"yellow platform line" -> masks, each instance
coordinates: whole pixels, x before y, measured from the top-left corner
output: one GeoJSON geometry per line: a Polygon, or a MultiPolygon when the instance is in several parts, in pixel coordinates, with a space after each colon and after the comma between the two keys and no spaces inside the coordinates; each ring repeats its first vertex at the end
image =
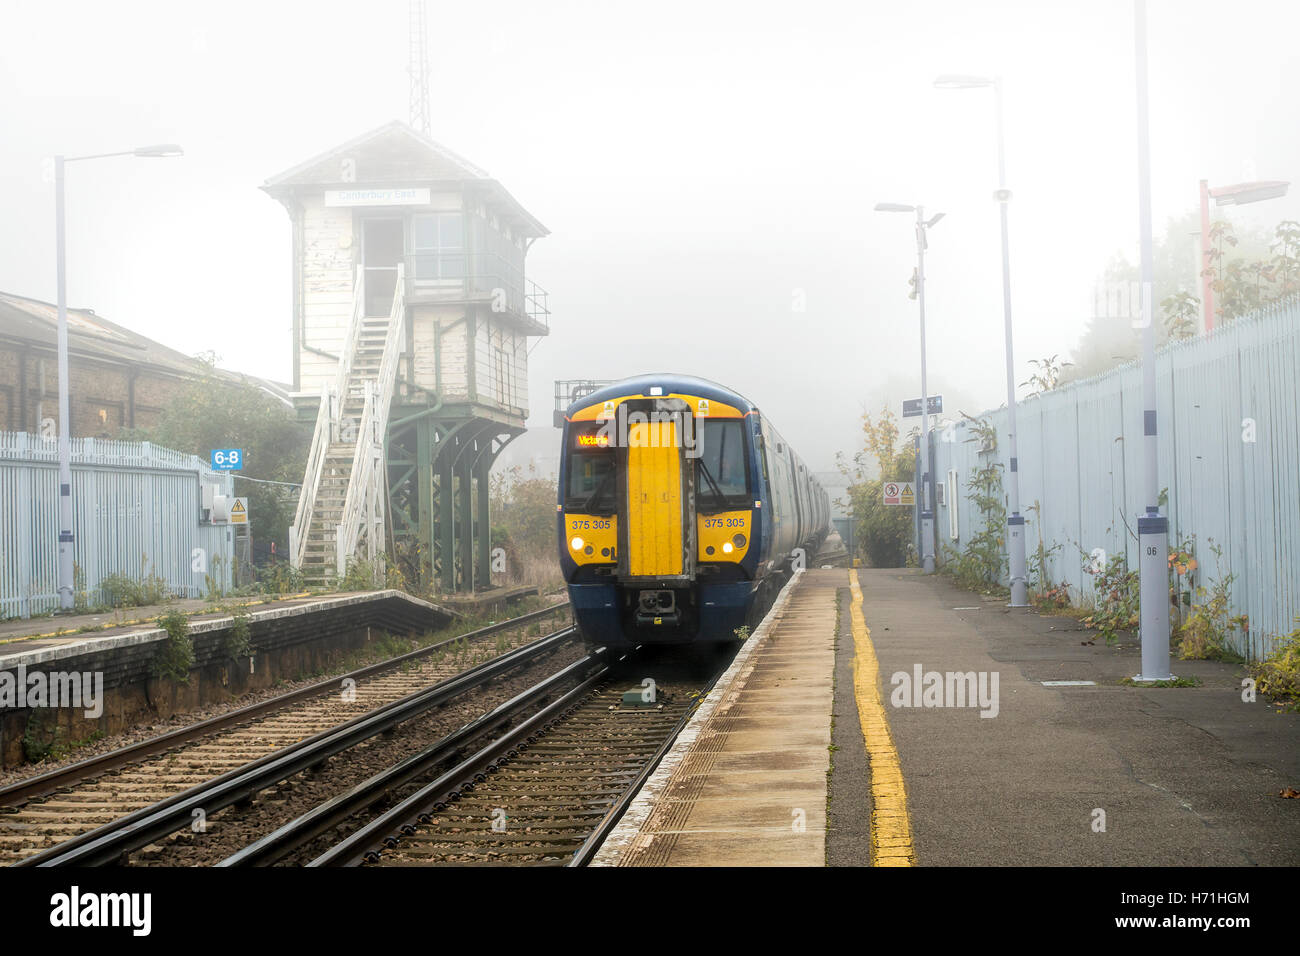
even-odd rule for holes
{"type": "Polygon", "coordinates": [[[851,606],[851,623],[855,647],[853,670],[855,694],[864,741],[870,765],[871,787],[873,805],[871,822],[872,866],[913,866],[915,862],[905,786],[898,753],[891,735],[879,683],[879,665],[863,614],[863,597],[856,570],[850,570],[851,606]]]}

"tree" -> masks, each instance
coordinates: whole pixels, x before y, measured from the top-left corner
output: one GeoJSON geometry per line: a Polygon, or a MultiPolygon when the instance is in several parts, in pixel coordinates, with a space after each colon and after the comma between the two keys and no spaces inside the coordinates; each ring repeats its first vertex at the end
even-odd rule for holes
{"type": "MultiPolygon", "coordinates": [[[[1210,232],[1209,271],[1216,302],[1216,322],[1225,323],[1300,289],[1300,223],[1282,222],[1271,241],[1264,233],[1238,236],[1226,219],[1213,223],[1210,232]]],[[[1155,329],[1157,345],[1196,333],[1199,323],[1201,277],[1195,267],[1200,233],[1199,211],[1194,210],[1168,222],[1163,236],[1156,238],[1152,249],[1153,299],[1163,307],[1166,321],[1155,329]]],[[[1108,262],[1101,279],[1101,290],[1135,290],[1124,297],[1129,308],[1113,314],[1099,308],[1073,351],[1073,368],[1061,374],[1061,384],[1098,374],[1137,358],[1141,346],[1138,322],[1140,269],[1119,253],[1108,262]]]]}
{"type": "Polygon", "coordinates": [[[1164,322],[1167,333],[1171,340],[1180,340],[1195,337],[1197,330],[1197,324],[1201,311],[1200,299],[1186,292],[1178,292],[1161,300],[1161,307],[1164,314],[1164,322]]]}
{"type": "MultiPolygon", "coordinates": [[[[127,436],[132,440],[147,440],[178,451],[196,455],[206,461],[214,448],[243,448],[243,466],[236,476],[296,484],[302,482],[311,435],[310,429],[295,420],[292,410],[246,379],[233,379],[216,371],[216,356],[211,353],[198,356],[206,367],[204,373],[189,382],[164,409],[153,427],[135,430],[127,436]]],[[[281,485],[235,480],[236,494],[248,497],[250,518],[256,538],[275,541],[284,549],[297,503],[297,489],[281,485]]]]}
{"type": "Polygon", "coordinates": [[[911,432],[900,445],[898,422],[887,403],[875,421],[869,413],[863,413],[864,448],[853,455],[852,466],[845,462],[842,454],[836,457],[839,468],[849,481],[847,506],[853,521],[855,536],[869,565],[875,567],[897,567],[905,564],[913,541],[913,512],[908,508],[884,505],[883,500],[883,484],[887,481],[914,482],[916,454],[911,432]],[[875,476],[868,474],[874,464],[875,476]]]}
{"type": "Polygon", "coordinates": [[[555,480],[538,474],[534,463],[530,462],[526,472],[518,465],[492,475],[490,488],[491,542],[493,548],[504,548],[507,560],[507,578],[517,582],[548,586],[561,584],[556,556],[557,539],[556,524],[557,485],[555,480]]]}

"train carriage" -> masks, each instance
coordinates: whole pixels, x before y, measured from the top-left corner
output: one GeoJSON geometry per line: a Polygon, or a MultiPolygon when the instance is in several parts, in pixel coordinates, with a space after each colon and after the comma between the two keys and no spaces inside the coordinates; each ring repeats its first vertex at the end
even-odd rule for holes
{"type": "Polygon", "coordinates": [[[588,643],[618,647],[642,643],[695,643],[734,640],[738,629],[753,622],[785,579],[800,548],[810,561],[829,529],[829,496],[793,450],[751,402],[729,389],[700,378],[661,374],[626,379],[576,400],[564,415],[557,522],[561,565],[578,625],[588,643]]]}

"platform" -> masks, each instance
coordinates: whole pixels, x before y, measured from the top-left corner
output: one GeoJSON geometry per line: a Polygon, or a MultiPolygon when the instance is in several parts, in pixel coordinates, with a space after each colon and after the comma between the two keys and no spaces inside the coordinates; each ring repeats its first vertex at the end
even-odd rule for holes
{"type": "Polygon", "coordinates": [[[598,855],[594,865],[650,866],[761,865],[767,864],[821,866],[825,861],[826,785],[830,762],[832,694],[836,623],[836,591],[848,582],[845,570],[804,571],[787,585],[764,622],[755,630],[598,855]]]}
{"type": "Polygon", "coordinates": [[[1125,685],[1140,663],[1140,649],[1132,635],[1111,647],[1072,618],[1006,606],[913,570],[809,570],[793,579],[599,852],[594,865],[640,866],[1003,865],[1295,865],[1300,862],[1300,801],[1284,796],[1300,786],[1300,715],[1243,694],[1244,666],[1221,661],[1175,661],[1174,671],[1198,686],[1157,687],[1125,685]]]}
{"type": "MultiPolygon", "coordinates": [[[[129,608],[115,611],[0,621],[0,668],[29,666],[157,641],[166,636],[156,621],[159,615],[178,610],[190,617],[192,635],[223,629],[230,621],[230,611],[201,600],[189,599],[156,606],[129,608]]],[[[410,608],[412,614],[451,617],[457,612],[392,589],[366,592],[344,592],[327,595],[304,594],[278,599],[247,601],[232,598],[228,604],[244,606],[252,624],[316,616],[365,605],[399,605],[410,608]]]]}

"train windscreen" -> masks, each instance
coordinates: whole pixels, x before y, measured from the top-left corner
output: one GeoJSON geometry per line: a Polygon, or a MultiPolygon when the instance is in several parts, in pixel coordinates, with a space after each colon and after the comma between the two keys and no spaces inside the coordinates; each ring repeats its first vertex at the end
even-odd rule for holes
{"type": "Polygon", "coordinates": [[[698,463],[697,500],[701,508],[722,510],[748,506],[751,485],[749,476],[744,423],[739,420],[724,420],[708,419],[701,424],[703,447],[698,463]]]}
{"type": "Polygon", "coordinates": [[[584,513],[613,513],[615,506],[614,450],[604,442],[596,427],[575,428],[570,431],[572,444],[568,451],[567,474],[565,478],[565,511],[584,513]]]}

